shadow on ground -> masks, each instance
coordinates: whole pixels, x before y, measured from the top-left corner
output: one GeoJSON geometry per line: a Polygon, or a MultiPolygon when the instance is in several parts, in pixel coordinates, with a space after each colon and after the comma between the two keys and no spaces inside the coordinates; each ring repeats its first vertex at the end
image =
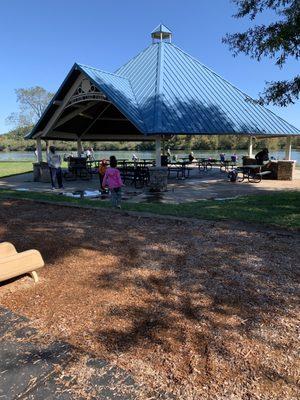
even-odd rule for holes
{"type": "Polygon", "coordinates": [[[20,251],[33,246],[41,251],[46,261],[46,268],[41,272],[42,280],[38,286],[19,290],[0,299],[5,306],[37,320],[41,330],[84,350],[116,363],[133,374],[138,383],[145,383],[155,389],[171,392],[178,398],[211,398],[215,396],[249,398],[272,396],[277,399],[297,398],[299,391],[297,372],[297,324],[299,287],[297,283],[300,257],[299,234],[276,229],[269,229],[228,222],[218,223],[196,221],[184,222],[161,218],[138,218],[102,211],[74,209],[7,200],[1,202],[0,219],[0,239],[14,242],[20,251]]]}

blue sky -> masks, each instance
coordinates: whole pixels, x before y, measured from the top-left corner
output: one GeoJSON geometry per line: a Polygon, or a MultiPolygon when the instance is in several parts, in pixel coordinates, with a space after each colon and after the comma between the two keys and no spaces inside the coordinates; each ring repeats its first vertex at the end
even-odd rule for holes
{"type": "MultiPolygon", "coordinates": [[[[236,7],[228,0],[212,0],[208,1],[188,0],[181,2],[173,0],[158,2],[139,0],[115,0],[111,2],[98,0],[25,0],[0,0],[0,41],[1,45],[0,80],[1,95],[0,100],[0,134],[10,130],[4,119],[12,112],[16,111],[17,107],[14,89],[39,85],[52,92],[56,91],[75,61],[112,72],[146,47],[151,43],[150,33],[161,21],[173,31],[173,42],[195,57],[251,96],[256,97],[263,88],[265,81],[288,79],[299,72],[299,63],[290,59],[282,70],[274,66],[272,60],[265,60],[259,63],[243,55],[234,58],[225,45],[220,42],[226,32],[244,31],[250,24],[249,20],[237,20],[231,17],[236,7]]],[[[300,101],[296,104],[287,108],[268,107],[300,129],[300,101]]],[[[268,14],[260,17],[260,21],[267,23],[273,18],[268,14]]]]}

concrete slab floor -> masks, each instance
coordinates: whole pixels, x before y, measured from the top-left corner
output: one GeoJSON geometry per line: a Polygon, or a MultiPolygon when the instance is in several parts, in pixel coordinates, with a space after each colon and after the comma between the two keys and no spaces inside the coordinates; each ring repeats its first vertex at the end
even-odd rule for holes
{"type": "MultiPolygon", "coordinates": [[[[279,191],[294,190],[300,190],[300,170],[295,170],[294,181],[288,181],[264,180],[257,184],[245,182],[228,183],[227,173],[220,171],[218,167],[208,171],[199,171],[196,167],[191,171],[189,179],[179,180],[173,178],[169,179],[167,192],[156,194],[150,193],[147,188],[142,189],[136,188],[127,182],[123,190],[123,200],[136,203],[146,202],[173,203],[181,203],[208,199],[225,198],[229,198],[253,194],[266,194],[279,191]]],[[[89,191],[98,193],[99,187],[99,181],[98,176],[93,176],[93,179],[89,180],[68,181],[64,182],[64,191],[58,190],[52,191],[49,183],[34,182],[32,173],[28,173],[0,179],[0,188],[7,189],[54,193],[77,193],[80,198],[80,192],[89,191]]],[[[96,200],[107,201],[108,196],[99,196],[96,200]]]]}

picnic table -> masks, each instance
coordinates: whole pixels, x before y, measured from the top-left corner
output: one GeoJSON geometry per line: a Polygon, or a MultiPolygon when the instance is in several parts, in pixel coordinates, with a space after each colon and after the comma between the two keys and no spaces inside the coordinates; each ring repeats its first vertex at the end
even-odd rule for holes
{"type": "Polygon", "coordinates": [[[84,180],[88,180],[92,178],[92,175],[90,167],[89,167],[87,159],[82,157],[69,157],[68,162],[68,170],[64,172],[63,177],[67,180],[76,180],[79,178],[84,180]]]}
{"type": "Polygon", "coordinates": [[[149,167],[148,169],[147,163],[135,161],[124,161],[119,167],[120,172],[122,178],[124,182],[128,182],[132,184],[137,188],[141,188],[148,185],[150,178],[149,167]]]}
{"type": "Polygon", "coordinates": [[[140,161],[142,161],[144,163],[148,164],[152,164],[156,162],[156,160],[151,158],[152,159],[140,159],[140,161]]]}
{"type": "Polygon", "coordinates": [[[168,164],[168,178],[172,176],[170,175],[174,172],[176,175],[177,179],[184,179],[189,178],[189,176],[191,168],[186,165],[190,164],[190,162],[188,161],[173,161],[169,163],[168,164]]]}
{"type": "Polygon", "coordinates": [[[206,159],[202,158],[198,160],[198,166],[199,172],[201,169],[205,171],[211,170],[213,166],[219,166],[221,171],[222,171],[223,168],[225,172],[228,172],[230,167],[233,169],[237,164],[235,163],[237,162],[230,159],[221,160],[219,159],[211,159],[213,158],[206,159]]]}
{"type": "Polygon", "coordinates": [[[271,174],[272,172],[268,170],[264,171],[262,171],[262,169],[263,165],[254,164],[246,165],[238,167],[237,170],[238,173],[242,173],[242,177],[239,180],[239,182],[243,182],[246,178],[247,179],[249,183],[257,183],[261,182],[263,176],[265,176],[271,174]]]}
{"type": "Polygon", "coordinates": [[[155,159],[148,159],[144,158],[140,159],[140,158],[136,160],[124,159],[118,159],[118,163],[121,164],[151,164],[155,163],[155,159]]]}
{"type": "Polygon", "coordinates": [[[198,166],[199,172],[202,168],[205,172],[206,171],[213,168],[212,167],[213,163],[217,161],[214,159],[206,159],[202,158],[198,160],[198,166]]]}

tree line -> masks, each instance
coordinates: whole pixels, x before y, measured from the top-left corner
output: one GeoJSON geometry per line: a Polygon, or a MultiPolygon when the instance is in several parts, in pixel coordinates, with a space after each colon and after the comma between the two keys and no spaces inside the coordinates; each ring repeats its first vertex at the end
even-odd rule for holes
{"type": "MultiPolygon", "coordinates": [[[[249,138],[245,136],[227,135],[218,136],[202,135],[184,136],[186,135],[178,135],[169,140],[166,145],[173,150],[182,150],[186,151],[195,150],[247,150],[249,138]]],[[[32,126],[20,127],[0,136],[0,151],[35,151],[36,147],[36,140],[25,140],[24,138],[31,130],[32,126]]],[[[129,150],[136,151],[155,150],[155,142],[83,142],[83,148],[91,147],[95,150],[129,150]]],[[[286,142],[286,138],[274,138],[270,139],[260,139],[254,141],[254,149],[266,147],[270,149],[280,149],[284,148],[286,142]]],[[[55,141],[55,145],[58,150],[67,152],[77,150],[77,146],[76,142],[55,141]]],[[[300,149],[300,137],[293,139],[292,148],[300,149]]],[[[46,145],[43,142],[44,150],[46,145]]]]}

